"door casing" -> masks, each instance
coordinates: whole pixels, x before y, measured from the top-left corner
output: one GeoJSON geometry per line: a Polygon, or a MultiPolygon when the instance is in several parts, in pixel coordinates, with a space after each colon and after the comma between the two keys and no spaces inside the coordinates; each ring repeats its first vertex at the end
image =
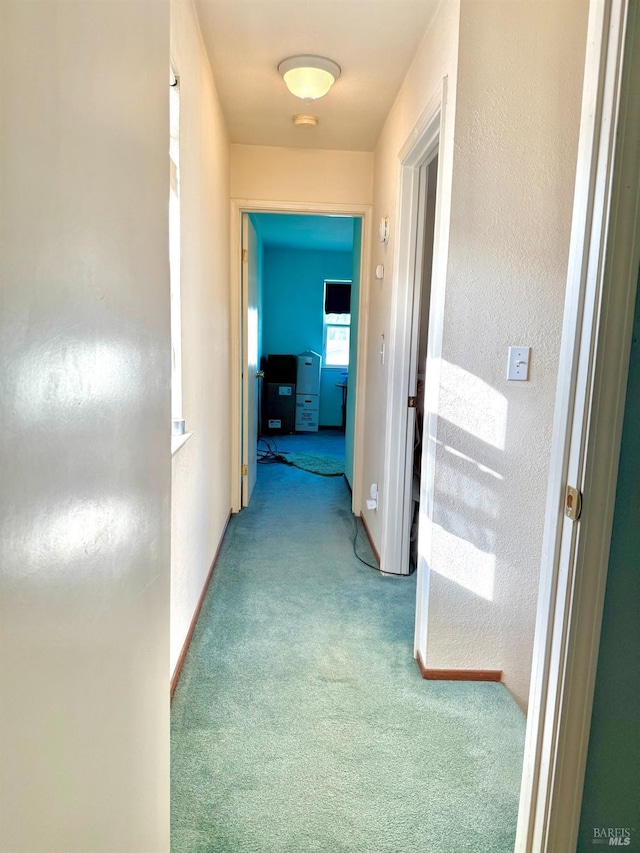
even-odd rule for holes
{"type": "Polygon", "coordinates": [[[413,313],[417,267],[422,264],[419,249],[421,233],[421,169],[438,154],[437,181],[425,383],[425,404],[423,434],[429,438],[424,441],[420,490],[420,523],[417,576],[414,655],[426,660],[426,648],[433,499],[435,486],[433,457],[438,421],[438,389],[440,381],[440,359],[442,348],[451,202],[452,146],[450,138],[454,130],[447,118],[449,94],[448,80],[445,76],[399,152],[398,234],[394,264],[396,284],[392,302],[386,435],[385,490],[382,512],[381,570],[387,574],[408,574],[408,533],[409,491],[407,450],[408,420],[407,394],[411,373],[411,351],[405,342],[411,338],[414,321],[413,313]]]}
{"type": "MultiPolygon", "coordinates": [[[[422,278],[422,257],[427,187],[423,171],[438,153],[440,137],[445,119],[447,81],[445,77],[436,96],[428,105],[399,154],[400,165],[398,237],[395,247],[394,267],[397,271],[396,283],[392,299],[387,393],[389,402],[387,409],[385,469],[385,495],[382,508],[381,570],[386,574],[409,574],[409,525],[411,478],[409,445],[413,438],[413,417],[407,406],[407,390],[416,377],[415,352],[418,345],[417,337],[416,306],[419,301],[416,294],[422,278]]],[[[443,163],[441,158],[438,167],[428,338],[425,400],[429,394],[429,388],[437,386],[437,347],[441,342],[444,317],[444,293],[447,244],[441,187],[443,163]],[[435,347],[430,345],[433,334],[435,347]]],[[[426,488],[432,487],[428,470],[423,469],[426,488]]],[[[426,434],[428,412],[425,407],[425,430],[426,434]]]]}
{"type": "Polygon", "coordinates": [[[367,348],[372,209],[370,205],[360,205],[288,202],[264,200],[231,199],[231,226],[230,300],[231,310],[230,348],[231,358],[231,512],[237,512],[241,509],[242,423],[242,398],[243,326],[244,322],[242,300],[242,214],[247,213],[268,213],[351,216],[362,218],[362,240],[359,289],[360,303],[357,333],[358,366],[355,387],[354,448],[354,461],[352,495],[352,512],[359,516],[361,512],[363,489],[363,451],[366,375],[366,352],[367,348]]]}

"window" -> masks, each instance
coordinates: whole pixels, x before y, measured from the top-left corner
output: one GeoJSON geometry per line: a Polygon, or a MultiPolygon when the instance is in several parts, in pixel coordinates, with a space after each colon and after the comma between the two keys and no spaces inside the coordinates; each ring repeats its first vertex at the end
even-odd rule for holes
{"type": "Polygon", "coordinates": [[[328,367],[348,367],[349,363],[350,333],[350,323],[351,319],[350,308],[351,282],[333,282],[325,281],[324,318],[324,365],[328,367]]]}
{"type": "Polygon", "coordinates": [[[180,168],[179,145],[180,105],[179,78],[171,68],[170,77],[170,109],[169,165],[170,175],[169,221],[170,308],[171,328],[171,401],[172,435],[184,435],[185,425],[182,412],[182,358],[181,335],[180,252],[181,233],[180,222],[180,168]]]}

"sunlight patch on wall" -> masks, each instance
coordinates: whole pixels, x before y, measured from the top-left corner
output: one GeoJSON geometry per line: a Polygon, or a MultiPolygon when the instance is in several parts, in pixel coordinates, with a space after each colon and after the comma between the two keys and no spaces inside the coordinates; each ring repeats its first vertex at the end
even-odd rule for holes
{"type": "MultiPolygon", "coordinates": [[[[132,538],[142,523],[141,515],[133,501],[117,498],[102,499],[70,500],[59,506],[40,514],[36,512],[24,521],[16,550],[22,551],[21,558],[14,563],[23,567],[25,576],[37,570],[37,579],[40,583],[48,573],[52,578],[62,573],[67,577],[79,569],[84,576],[92,558],[130,548],[132,538]]],[[[122,569],[128,565],[128,557],[124,557],[121,563],[122,569]]]]}
{"type": "Polygon", "coordinates": [[[469,463],[482,473],[485,473],[496,479],[500,480],[504,479],[502,475],[487,466],[480,463],[458,450],[441,442],[437,438],[429,437],[433,440],[446,452],[464,461],[469,463]]]}
{"type": "MultiPolygon", "coordinates": [[[[430,564],[431,571],[435,572],[475,594],[489,601],[493,601],[496,558],[494,554],[481,551],[468,541],[449,532],[439,525],[434,523],[432,533],[432,554],[438,555],[430,564]]],[[[421,546],[420,553],[424,553],[421,546]]]]}
{"type": "Polygon", "coordinates": [[[507,401],[505,397],[481,379],[460,367],[442,359],[440,366],[440,381],[438,414],[469,434],[503,451],[505,446],[507,418],[507,401]]]}
{"type": "Polygon", "coordinates": [[[24,422],[31,423],[59,417],[62,413],[71,418],[84,415],[97,404],[120,404],[137,397],[140,392],[139,350],[109,342],[90,342],[84,339],[76,340],[65,338],[55,338],[46,346],[31,350],[17,361],[15,370],[8,380],[14,387],[11,396],[15,398],[16,414],[24,422]]]}

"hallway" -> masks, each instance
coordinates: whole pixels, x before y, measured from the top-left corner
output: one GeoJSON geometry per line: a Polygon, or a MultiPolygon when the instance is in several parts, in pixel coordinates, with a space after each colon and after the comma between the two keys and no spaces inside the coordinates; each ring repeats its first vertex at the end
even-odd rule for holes
{"type": "MultiPolygon", "coordinates": [[[[353,526],[348,489],[342,477],[323,478],[282,464],[259,465],[259,478],[250,507],[232,517],[172,706],[172,853],[370,852],[511,851],[515,834],[525,718],[502,685],[422,681],[412,656],[415,578],[385,578],[358,561],[352,551],[353,526]]],[[[373,562],[362,528],[358,538],[358,553],[373,562]]],[[[277,440],[283,450],[300,437],[296,436],[277,440]]]]}

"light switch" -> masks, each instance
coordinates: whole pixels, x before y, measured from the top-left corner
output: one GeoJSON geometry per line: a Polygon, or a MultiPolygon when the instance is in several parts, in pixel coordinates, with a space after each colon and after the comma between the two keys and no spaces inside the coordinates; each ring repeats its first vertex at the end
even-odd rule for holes
{"type": "Polygon", "coordinates": [[[512,346],[509,349],[507,379],[517,381],[527,381],[529,377],[530,347],[512,346]]]}

